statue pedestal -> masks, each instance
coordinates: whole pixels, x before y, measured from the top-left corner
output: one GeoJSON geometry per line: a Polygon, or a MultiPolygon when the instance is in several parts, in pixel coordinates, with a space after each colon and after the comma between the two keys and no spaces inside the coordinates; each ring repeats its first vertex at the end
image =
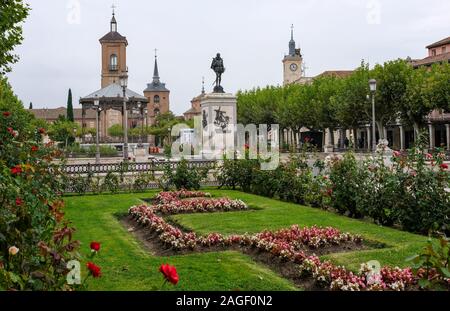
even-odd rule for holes
{"type": "Polygon", "coordinates": [[[146,150],[146,148],[141,147],[143,148],[137,147],[139,148],[135,148],[133,153],[135,158],[135,161],[138,162],[148,162],[148,156],[146,150]]]}
{"type": "Polygon", "coordinates": [[[206,94],[202,99],[201,103],[202,133],[202,157],[206,159],[222,159],[224,153],[226,149],[231,147],[234,148],[236,141],[236,131],[235,126],[237,123],[237,111],[236,107],[237,99],[233,94],[227,93],[218,93],[214,93],[206,94]]]}

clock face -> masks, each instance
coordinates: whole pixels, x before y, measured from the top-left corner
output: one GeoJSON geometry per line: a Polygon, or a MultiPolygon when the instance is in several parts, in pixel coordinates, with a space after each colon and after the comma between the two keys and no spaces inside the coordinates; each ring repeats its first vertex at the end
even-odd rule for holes
{"type": "Polygon", "coordinates": [[[290,65],[290,70],[293,71],[297,71],[298,67],[297,64],[294,63],[290,65]]]}

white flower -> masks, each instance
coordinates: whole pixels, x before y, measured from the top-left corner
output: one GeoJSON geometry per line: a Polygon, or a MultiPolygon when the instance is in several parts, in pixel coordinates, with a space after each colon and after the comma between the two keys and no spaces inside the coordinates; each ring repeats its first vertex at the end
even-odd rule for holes
{"type": "Polygon", "coordinates": [[[19,252],[19,248],[18,248],[15,246],[11,246],[9,249],[9,254],[13,256],[14,256],[19,252]]]}

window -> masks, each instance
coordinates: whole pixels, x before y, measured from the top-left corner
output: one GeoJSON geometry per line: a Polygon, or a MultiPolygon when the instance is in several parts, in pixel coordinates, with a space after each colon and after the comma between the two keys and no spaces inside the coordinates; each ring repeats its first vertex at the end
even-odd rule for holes
{"type": "Polygon", "coordinates": [[[154,111],[154,115],[156,116],[160,114],[160,111],[157,107],[154,111]]]}
{"type": "Polygon", "coordinates": [[[112,54],[110,58],[110,70],[113,71],[117,71],[118,69],[118,59],[116,54],[112,54]]]}
{"type": "Polygon", "coordinates": [[[160,96],[159,95],[155,95],[154,98],[154,103],[160,103],[160,96]]]}
{"type": "Polygon", "coordinates": [[[446,53],[446,46],[442,47],[442,52],[443,54],[446,53]]]}
{"type": "Polygon", "coordinates": [[[432,52],[432,56],[436,56],[436,49],[433,49],[432,52]]]}

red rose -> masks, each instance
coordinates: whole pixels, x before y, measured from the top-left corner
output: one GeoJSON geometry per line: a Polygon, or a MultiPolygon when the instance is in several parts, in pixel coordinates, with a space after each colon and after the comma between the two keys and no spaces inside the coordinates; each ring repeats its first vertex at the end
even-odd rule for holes
{"type": "Polygon", "coordinates": [[[38,131],[40,134],[45,134],[45,129],[43,128],[39,128],[38,131]]]}
{"type": "Polygon", "coordinates": [[[87,267],[91,274],[94,278],[97,278],[101,276],[101,268],[93,263],[92,262],[88,262],[87,265],[87,267]]]}
{"type": "Polygon", "coordinates": [[[16,198],[16,204],[17,206],[21,206],[23,204],[23,200],[20,198],[16,198]]]}
{"type": "Polygon", "coordinates": [[[31,149],[32,152],[37,152],[39,149],[39,147],[37,146],[32,146],[31,149]]]}
{"type": "Polygon", "coordinates": [[[6,117],[8,117],[12,114],[10,112],[6,111],[7,112],[3,112],[3,116],[6,117]]]}
{"type": "Polygon", "coordinates": [[[163,275],[166,280],[174,285],[175,285],[178,283],[179,279],[176,268],[173,266],[168,265],[170,264],[162,264],[159,270],[163,275]]]}
{"type": "Polygon", "coordinates": [[[100,249],[101,244],[98,242],[93,241],[93,242],[90,243],[90,247],[92,251],[98,252],[100,249]]]}
{"type": "Polygon", "coordinates": [[[22,169],[20,165],[16,165],[15,167],[11,168],[11,174],[16,175],[17,175],[21,173],[22,173],[22,169]]]}
{"type": "Polygon", "coordinates": [[[8,127],[7,130],[13,137],[16,136],[16,132],[12,129],[14,128],[8,127]]]}
{"type": "Polygon", "coordinates": [[[440,168],[444,170],[447,170],[449,166],[447,166],[449,165],[444,163],[440,165],[440,168]]]}

